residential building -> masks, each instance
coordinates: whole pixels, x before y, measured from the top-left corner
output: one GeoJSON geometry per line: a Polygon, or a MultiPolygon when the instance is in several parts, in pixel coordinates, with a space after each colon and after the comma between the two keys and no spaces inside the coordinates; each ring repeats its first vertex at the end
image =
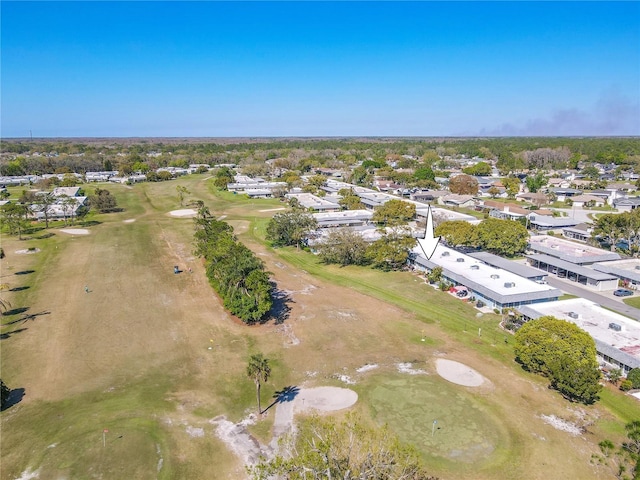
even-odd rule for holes
{"type": "Polygon", "coordinates": [[[625,259],[602,262],[593,264],[592,268],[597,271],[613,275],[619,279],[627,288],[636,289],[640,288],[640,259],[636,258],[625,259]]]}
{"type": "Polygon", "coordinates": [[[286,198],[296,198],[301,206],[308,210],[328,212],[338,212],[343,208],[338,204],[317,196],[310,193],[290,193],[285,195],[286,198]]]}
{"type": "Polygon", "coordinates": [[[368,224],[373,215],[373,212],[366,210],[343,210],[343,211],[315,213],[311,215],[317,220],[319,228],[340,227],[345,227],[362,226],[368,224]]]}
{"type": "Polygon", "coordinates": [[[557,300],[562,294],[560,290],[545,284],[538,283],[506,270],[494,267],[478,259],[439,244],[430,259],[426,259],[419,245],[413,250],[412,263],[416,269],[430,271],[437,267],[441,267],[443,279],[455,286],[465,286],[469,291],[471,297],[491,308],[501,309],[536,303],[557,300]]]}
{"type": "Polygon", "coordinates": [[[602,366],[608,368],[620,368],[625,375],[633,368],[640,368],[640,322],[635,321],[616,313],[588,300],[580,298],[522,306],[517,309],[527,320],[536,319],[542,316],[552,316],[575,324],[588,333],[594,338],[597,354],[602,366]]]}

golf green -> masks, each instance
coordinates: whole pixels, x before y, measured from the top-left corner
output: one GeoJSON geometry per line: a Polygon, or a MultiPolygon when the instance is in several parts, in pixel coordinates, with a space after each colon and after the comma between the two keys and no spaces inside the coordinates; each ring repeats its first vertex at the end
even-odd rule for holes
{"type": "Polygon", "coordinates": [[[365,393],[377,421],[388,424],[391,429],[399,435],[401,441],[412,445],[425,456],[432,459],[436,457],[447,462],[476,464],[488,461],[494,452],[500,447],[506,433],[496,416],[487,406],[482,395],[474,396],[473,389],[454,385],[439,378],[415,375],[411,376],[380,378],[371,379],[377,384],[365,393]]]}

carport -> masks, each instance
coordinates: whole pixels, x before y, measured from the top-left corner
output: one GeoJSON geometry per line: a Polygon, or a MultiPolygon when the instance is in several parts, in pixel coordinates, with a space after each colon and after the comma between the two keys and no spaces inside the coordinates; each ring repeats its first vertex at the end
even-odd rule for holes
{"type": "Polygon", "coordinates": [[[556,258],[545,254],[532,254],[526,256],[529,264],[533,267],[555,275],[559,278],[566,278],[577,283],[584,285],[589,288],[598,291],[614,290],[618,285],[618,279],[613,275],[607,273],[601,272],[556,258]]]}

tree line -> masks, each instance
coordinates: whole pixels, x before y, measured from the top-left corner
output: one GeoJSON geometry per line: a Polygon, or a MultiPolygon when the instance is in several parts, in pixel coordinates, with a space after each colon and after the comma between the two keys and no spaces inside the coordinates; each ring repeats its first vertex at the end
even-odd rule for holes
{"type": "MultiPolygon", "coordinates": [[[[579,161],[610,163],[640,168],[640,146],[635,138],[540,138],[514,137],[510,138],[437,138],[405,139],[399,138],[355,139],[261,139],[242,141],[218,140],[210,142],[189,139],[130,142],[118,140],[102,140],[94,142],[4,140],[0,146],[0,152],[15,157],[0,160],[0,175],[14,175],[52,173],[65,168],[78,173],[90,170],[119,170],[142,164],[148,165],[152,170],[161,166],[185,166],[189,163],[234,163],[249,167],[272,162],[275,166],[307,172],[313,167],[344,168],[362,163],[358,176],[384,165],[390,157],[397,158],[398,168],[414,167],[413,159],[421,159],[422,165],[431,166],[446,157],[465,156],[496,160],[498,168],[504,173],[517,170],[544,168],[575,168],[579,161]]],[[[429,170],[416,175],[415,181],[431,182],[429,170]]],[[[486,165],[471,170],[486,171],[486,165]]]]}
{"type": "Polygon", "coordinates": [[[626,251],[636,257],[640,249],[640,210],[634,208],[634,210],[617,214],[604,214],[597,217],[594,221],[594,227],[592,235],[593,239],[610,247],[613,252],[616,248],[617,244],[622,240],[626,245],[626,251]]]}
{"type": "MultiPolygon", "coordinates": [[[[390,200],[375,211],[371,220],[379,225],[380,238],[372,242],[368,242],[356,231],[346,228],[331,229],[323,240],[315,243],[313,247],[323,262],[331,264],[348,265],[368,265],[385,271],[402,269],[406,266],[410,253],[417,242],[406,225],[409,220],[415,217],[415,205],[399,200],[390,200]]],[[[268,224],[266,237],[275,247],[290,246],[305,246],[308,239],[314,236],[319,224],[312,215],[298,209],[292,210],[274,215],[268,224]]]]}
{"type": "Polygon", "coordinates": [[[214,219],[207,208],[200,202],[198,208],[198,213],[195,219],[195,254],[205,259],[206,274],[210,283],[223,300],[224,307],[247,324],[258,322],[264,318],[271,309],[273,303],[271,294],[272,286],[263,262],[253,254],[253,252],[237,240],[230,225],[222,221],[214,219]]]}
{"type": "Polygon", "coordinates": [[[439,224],[434,231],[435,235],[442,237],[447,244],[452,247],[457,247],[461,246],[481,248],[497,255],[511,257],[522,253],[526,250],[528,235],[526,227],[518,221],[504,220],[489,217],[476,226],[465,221],[446,221],[439,224]]]}

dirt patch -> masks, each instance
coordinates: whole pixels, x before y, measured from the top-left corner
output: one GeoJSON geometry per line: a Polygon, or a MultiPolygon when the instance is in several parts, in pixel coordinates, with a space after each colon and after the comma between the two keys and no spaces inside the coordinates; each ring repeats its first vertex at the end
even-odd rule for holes
{"type": "Polygon", "coordinates": [[[580,435],[582,433],[582,429],[576,425],[568,421],[558,417],[554,415],[540,415],[540,418],[546,423],[550,425],[554,428],[558,430],[564,431],[574,436],[580,435]]]}
{"type": "Polygon", "coordinates": [[[87,235],[90,233],[89,230],[85,229],[61,229],[60,232],[69,234],[74,235],[87,235]]]}
{"type": "Polygon", "coordinates": [[[377,364],[365,364],[365,365],[355,370],[357,371],[355,372],[362,373],[366,372],[372,370],[379,368],[377,364]]]}
{"type": "Polygon", "coordinates": [[[179,209],[181,210],[176,210],[169,212],[169,215],[173,217],[186,218],[191,218],[196,216],[197,212],[193,209],[179,209]]]}
{"type": "Polygon", "coordinates": [[[228,420],[223,416],[217,417],[209,422],[216,427],[215,433],[217,437],[224,442],[227,446],[235,455],[241,459],[243,464],[247,466],[255,465],[261,456],[268,457],[272,455],[271,449],[260,444],[247,430],[247,426],[255,422],[255,416],[252,415],[235,424],[228,420]]]}
{"type": "Polygon", "coordinates": [[[256,416],[252,414],[236,424],[232,423],[222,416],[209,421],[216,427],[216,436],[223,441],[232,452],[241,459],[245,466],[254,466],[261,457],[269,459],[280,449],[279,439],[284,435],[294,431],[294,413],[315,410],[322,412],[329,412],[347,408],[355,404],[358,398],[357,393],[349,389],[334,387],[317,387],[297,390],[292,396],[285,396],[277,403],[273,429],[273,437],[267,446],[262,444],[248,432],[247,426],[256,422],[256,416]]]}
{"type": "Polygon", "coordinates": [[[29,468],[23,472],[20,477],[19,477],[15,480],[26,480],[37,479],[39,476],[39,470],[34,471],[29,468]]]}
{"type": "Polygon", "coordinates": [[[427,372],[423,370],[419,369],[414,369],[411,363],[397,363],[397,368],[400,373],[404,373],[412,375],[416,375],[427,374],[427,372]]]}
{"type": "Polygon", "coordinates": [[[437,373],[442,377],[451,382],[460,385],[471,387],[477,387],[483,385],[486,380],[482,375],[473,369],[461,363],[455,361],[444,359],[436,359],[436,365],[437,373]]]}

